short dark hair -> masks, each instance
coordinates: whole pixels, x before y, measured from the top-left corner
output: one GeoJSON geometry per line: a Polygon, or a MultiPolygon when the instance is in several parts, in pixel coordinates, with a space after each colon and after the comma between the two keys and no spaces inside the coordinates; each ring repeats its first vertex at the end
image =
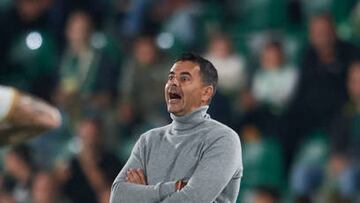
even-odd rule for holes
{"type": "Polygon", "coordinates": [[[209,85],[213,86],[214,91],[213,95],[215,94],[217,86],[218,80],[218,74],[216,69],[212,63],[199,55],[193,53],[187,52],[186,53],[182,53],[175,61],[175,62],[184,61],[190,61],[195,63],[199,65],[200,69],[201,78],[204,84],[209,85]]]}
{"type": "Polygon", "coordinates": [[[271,40],[266,43],[264,48],[266,49],[271,48],[275,48],[279,50],[281,52],[283,52],[283,47],[281,42],[279,41],[273,40],[271,40]]]}

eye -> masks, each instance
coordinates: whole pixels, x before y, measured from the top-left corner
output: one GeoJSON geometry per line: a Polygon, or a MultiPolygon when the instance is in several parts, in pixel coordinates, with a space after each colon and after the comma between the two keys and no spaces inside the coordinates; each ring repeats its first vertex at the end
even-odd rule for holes
{"type": "Polygon", "coordinates": [[[174,75],[169,75],[168,78],[169,82],[170,81],[174,78],[174,75]]]}
{"type": "Polygon", "coordinates": [[[184,75],[180,77],[180,80],[183,82],[190,81],[190,77],[186,75],[184,75]]]}

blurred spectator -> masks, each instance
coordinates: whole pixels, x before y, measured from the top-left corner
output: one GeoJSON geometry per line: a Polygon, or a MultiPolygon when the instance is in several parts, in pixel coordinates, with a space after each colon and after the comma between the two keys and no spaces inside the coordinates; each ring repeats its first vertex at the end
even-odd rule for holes
{"type": "Polygon", "coordinates": [[[215,35],[211,38],[209,47],[205,57],[207,59],[213,63],[218,72],[219,78],[218,88],[216,93],[213,99],[213,102],[209,109],[209,111],[214,118],[219,121],[228,125],[232,125],[231,117],[235,116],[234,111],[237,107],[237,102],[239,93],[243,90],[247,82],[247,75],[244,58],[233,51],[232,42],[228,36],[224,33],[220,33],[215,35]]]}
{"type": "Polygon", "coordinates": [[[305,54],[301,64],[301,71],[299,85],[293,111],[294,117],[297,117],[296,123],[300,125],[302,131],[308,131],[315,128],[322,127],[330,122],[329,121],[345,102],[347,98],[346,89],[346,74],[349,63],[359,55],[359,49],[350,44],[339,39],[336,34],[334,24],[329,15],[319,15],[312,18],[309,25],[309,31],[310,45],[305,54]]]}
{"type": "MultiPolygon", "coordinates": [[[[301,168],[297,168],[294,175],[298,176],[293,183],[296,195],[313,197],[321,182],[325,183],[331,179],[337,182],[334,190],[338,190],[338,195],[337,199],[344,201],[356,200],[358,196],[360,180],[359,181],[360,169],[360,132],[359,128],[360,124],[360,62],[356,61],[351,64],[348,75],[347,87],[350,98],[349,102],[345,104],[341,112],[334,121],[329,130],[331,135],[331,149],[329,161],[326,169],[320,164],[302,165],[301,168]],[[326,175],[324,170],[328,170],[326,175]]],[[[329,186],[323,190],[330,190],[334,186],[329,186]]]]}
{"type": "Polygon", "coordinates": [[[125,37],[126,39],[130,39],[138,35],[142,32],[144,32],[144,28],[146,27],[147,23],[146,24],[147,18],[146,19],[147,11],[147,10],[151,1],[145,0],[122,0],[120,1],[116,1],[114,6],[115,6],[116,11],[119,25],[119,30],[121,35],[125,37]]]}
{"type": "Polygon", "coordinates": [[[33,176],[35,172],[35,165],[32,159],[32,155],[29,147],[25,145],[18,145],[13,148],[6,154],[5,159],[5,171],[9,174],[9,178],[5,179],[5,186],[8,191],[12,194],[17,203],[28,203],[28,201],[31,197],[31,187],[33,176]]]}
{"type": "Polygon", "coordinates": [[[344,198],[353,200],[359,194],[360,188],[359,189],[360,181],[360,108],[360,61],[355,61],[350,67],[347,84],[350,101],[344,106],[343,110],[331,127],[332,147],[332,151],[329,163],[331,174],[338,178],[339,184],[338,186],[340,195],[344,198]]]}
{"type": "Polygon", "coordinates": [[[78,128],[78,134],[80,141],[80,152],[74,157],[70,161],[66,168],[59,168],[57,174],[62,183],[62,188],[66,196],[73,202],[81,202],[96,203],[103,202],[108,196],[111,185],[119,170],[121,169],[122,165],[118,159],[113,155],[105,150],[103,143],[103,129],[101,121],[97,118],[88,117],[80,121],[78,128]]]}
{"type": "Polygon", "coordinates": [[[102,26],[105,22],[106,16],[111,14],[111,9],[110,5],[112,1],[100,1],[96,0],[92,1],[84,0],[78,0],[74,1],[70,0],[50,0],[52,5],[50,12],[50,18],[52,22],[56,22],[56,25],[52,25],[52,29],[57,35],[58,41],[58,45],[61,51],[63,51],[65,43],[64,44],[65,39],[64,32],[66,26],[66,22],[69,17],[74,11],[79,10],[84,10],[92,16],[94,27],[98,28],[102,26]]]}
{"type": "Polygon", "coordinates": [[[201,26],[199,23],[200,6],[197,1],[183,0],[163,0],[154,4],[153,13],[154,18],[159,20],[161,23],[163,32],[170,33],[175,39],[178,42],[184,47],[188,49],[193,49],[197,48],[197,43],[201,41],[201,30],[199,30],[201,26]]]}
{"type": "Polygon", "coordinates": [[[54,176],[48,172],[40,172],[35,175],[35,176],[33,180],[32,189],[32,199],[31,203],[66,203],[68,202],[60,193],[58,184],[54,176]]]}
{"type": "Polygon", "coordinates": [[[100,49],[96,49],[91,46],[91,37],[93,32],[92,21],[89,15],[83,11],[75,11],[69,17],[66,29],[66,34],[68,45],[61,62],[60,73],[60,82],[56,98],[57,102],[69,112],[76,115],[76,112],[82,109],[81,106],[88,104],[103,107],[109,105],[112,93],[115,91],[117,81],[116,66],[112,60],[100,49]]]}
{"type": "Polygon", "coordinates": [[[255,73],[254,78],[252,84],[252,92],[254,96],[256,101],[262,105],[269,106],[274,109],[278,111],[282,111],[286,106],[290,100],[293,92],[295,88],[297,81],[298,73],[296,68],[291,65],[287,64],[284,55],[282,48],[280,43],[276,42],[270,42],[266,44],[261,54],[261,61],[260,68],[255,73]]]}
{"type": "Polygon", "coordinates": [[[241,92],[241,104],[243,109],[246,113],[246,117],[251,117],[257,120],[259,128],[268,135],[276,136],[280,136],[280,129],[283,128],[282,117],[288,106],[288,104],[292,98],[297,83],[298,75],[297,69],[294,66],[287,63],[280,42],[269,41],[263,48],[260,54],[260,68],[255,71],[251,84],[251,89],[248,91],[241,92]]]}
{"type": "Polygon", "coordinates": [[[281,202],[281,198],[279,192],[274,189],[270,187],[264,186],[259,186],[255,189],[254,194],[254,195],[252,203],[279,203],[281,202]]]}
{"type": "Polygon", "coordinates": [[[224,34],[218,34],[211,38],[211,39],[208,51],[205,56],[205,58],[212,62],[217,69],[219,77],[218,90],[224,94],[230,96],[230,98],[233,98],[235,94],[239,93],[241,89],[245,87],[247,80],[247,75],[244,58],[234,52],[230,38],[224,34]]]}
{"type": "Polygon", "coordinates": [[[167,120],[168,114],[164,109],[165,102],[164,99],[164,87],[169,68],[167,58],[159,53],[154,43],[153,38],[146,36],[138,38],[134,43],[132,57],[127,60],[124,68],[123,77],[121,81],[119,89],[121,90],[120,95],[119,118],[121,123],[125,128],[134,124],[141,124],[159,125],[165,123],[167,120]]]}
{"type": "Polygon", "coordinates": [[[309,24],[309,37],[310,43],[308,48],[304,54],[300,67],[300,73],[299,84],[294,99],[284,120],[285,125],[283,135],[284,142],[287,142],[287,153],[290,157],[295,148],[295,144],[301,140],[305,134],[320,128],[326,127],[335,114],[341,107],[347,99],[346,86],[346,75],[349,63],[359,55],[358,48],[350,44],[339,39],[335,31],[335,26],[329,15],[317,15],[312,18],[309,24]]]}
{"type": "Polygon", "coordinates": [[[49,9],[51,2],[50,0],[15,0],[13,6],[0,17],[0,25],[3,29],[0,30],[0,49],[0,83],[13,86],[41,97],[48,100],[50,99],[50,95],[55,85],[53,78],[56,65],[56,55],[55,46],[53,42],[53,36],[51,32],[51,28],[52,24],[49,19],[49,9]]]}

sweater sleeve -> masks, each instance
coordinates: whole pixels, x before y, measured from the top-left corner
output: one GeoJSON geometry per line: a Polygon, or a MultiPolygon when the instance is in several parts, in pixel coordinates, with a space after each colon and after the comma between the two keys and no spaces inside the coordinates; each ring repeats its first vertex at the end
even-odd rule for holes
{"type": "MultiPolygon", "coordinates": [[[[240,141],[237,136],[230,135],[226,135],[218,138],[210,144],[204,152],[202,157],[194,173],[190,178],[187,184],[181,191],[174,193],[160,202],[164,203],[191,202],[214,202],[219,195],[229,183],[231,179],[235,179],[233,190],[236,190],[235,194],[238,194],[240,183],[240,179],[242,175],[242,169],[241,150],[240,141]]],[[[224,202],[230,202],[230,198],[229,200],[224,200],[224,202]]],[[[230,197],[232,198],[236,199],[236,197],[230,197]]]]}
{"type": "Polygon", "coordinates": [[[144,170],[144,162],[142,154],[144,149],[144,146],[140,138],[135,145],[132,152],[130,157],[127,162],[123,168],[117,176],[114,181],[111,189],[110,203],[121,203],[119,202],[136,203],[140,202],[147,203],[156,203],[160,201],[171,194],[175,192],[175,182],[161,182],[154,185],[144,185],[129,183],[125,181],[127,170],[135,168],[140,168],[144,170]]]}

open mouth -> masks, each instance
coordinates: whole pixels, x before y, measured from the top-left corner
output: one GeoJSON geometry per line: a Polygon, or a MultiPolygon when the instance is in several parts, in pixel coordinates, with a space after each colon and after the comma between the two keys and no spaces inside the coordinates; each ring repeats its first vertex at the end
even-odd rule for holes
{"type": "Polygon", "coordinates": [[[181,95],[175,92],[169,92],[169,99],[172,100],[180,100],[182,98],[181,95]]]}

